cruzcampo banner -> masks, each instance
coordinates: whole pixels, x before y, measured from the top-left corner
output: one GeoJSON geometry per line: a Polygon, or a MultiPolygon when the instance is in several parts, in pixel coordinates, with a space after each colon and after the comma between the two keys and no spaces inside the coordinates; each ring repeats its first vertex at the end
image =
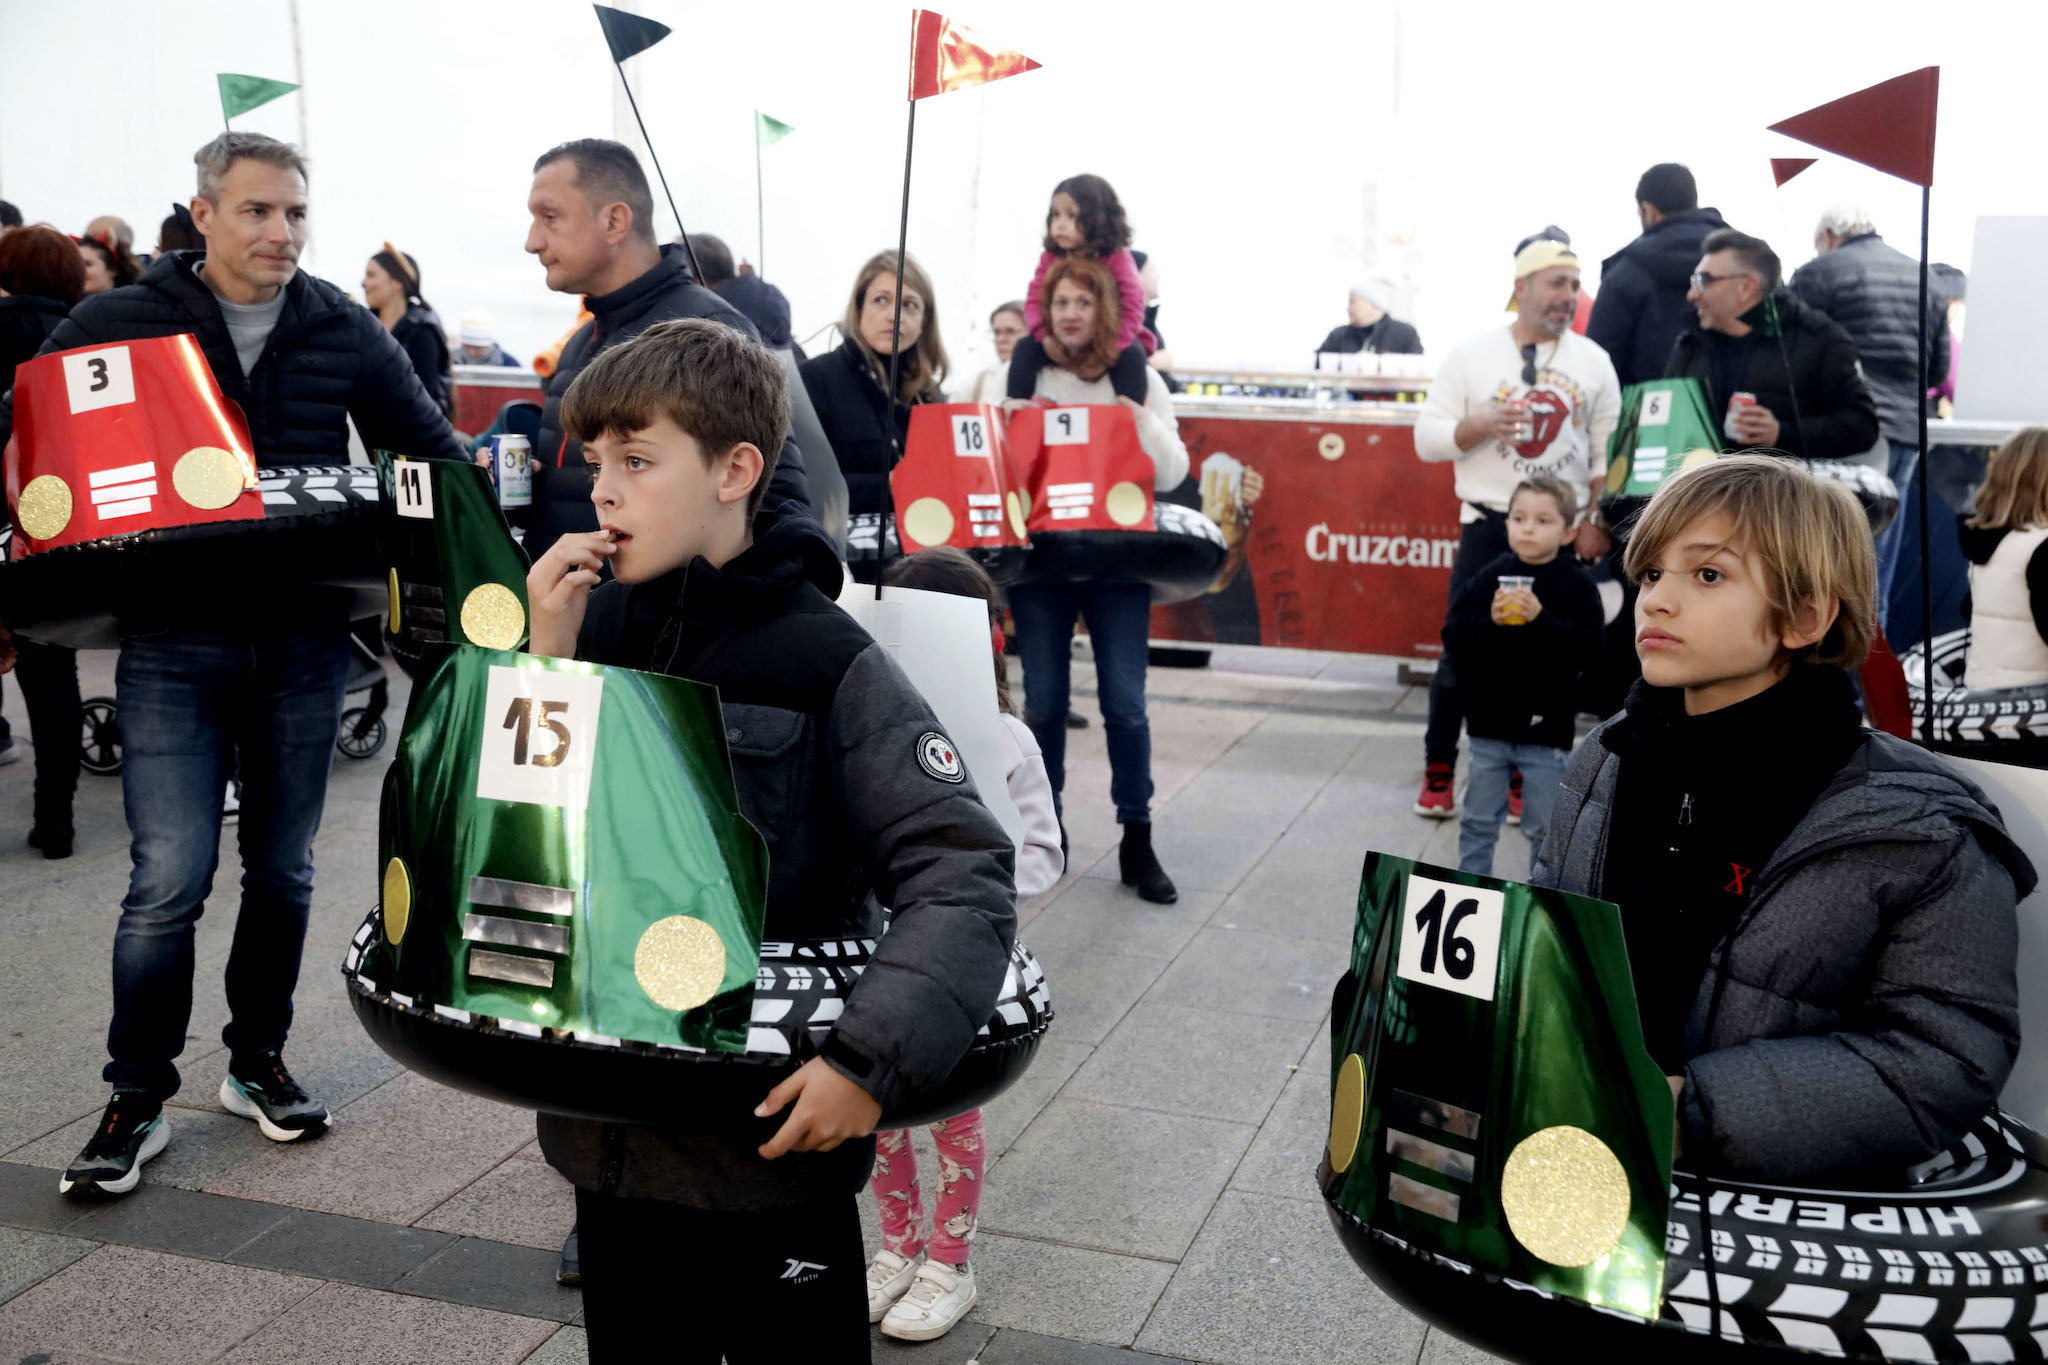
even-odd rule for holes
{"type": "Polygon", "coordinates": [[[765,844],[739,812],[717,693],[708,686],[659,675],[465,645],[430,645],[384,792],[380,825],[381,927],[366,950],[365,974],[416,1004],[490,1016],[506,1027],[569,1031],[625,1041],[737,1053],[745,1051],[763,926],[768,859],[765,844]]]}
{"type": "Polygon", "coordinates": [[[388,626],[394,651],[409,667],[417,664],[426,645],[441,642],[468,643],[494,649],[516,649],[527,639],[526,556],[511,536],[487,471],[472,463],[444,460],[408,460],[379,451],[377,469],[383,513],[380,527],[390,594],[388,626]]]}
{"type": "Polygon", "coordinates": [[[1609,496],[1646,497],[1653,495],[1665,477],[1690,464],[1713,458],[1725,444],[1720,420],[1712,413],[1703,385],[1694,379],[1658,379],[1630,386],[1624,391],[1621,418],[1609,441],[1606,491],[1609,496]]]}
{"type": "Polygon", "coordinates": [[[1644,1049],[1618,911],[1604,902],[1372,853],[1365,860],[1350,972],[1333,1020],[1332,1135],[1318,1174],[1330,1202],[1381,1235],[1482,1272],[1624,1312],[1654,1318],[1661,1302],[1675,1107],[1666,1079],[1644,1049]]]}

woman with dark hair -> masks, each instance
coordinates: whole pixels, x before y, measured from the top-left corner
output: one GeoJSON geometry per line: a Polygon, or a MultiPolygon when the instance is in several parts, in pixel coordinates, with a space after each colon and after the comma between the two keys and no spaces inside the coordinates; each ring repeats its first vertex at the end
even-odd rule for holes
{"type": "MultiPolygon", "coordinates": [[[[35,740],[34,817],[28,842],[52,859],[71,856],[74,838],[72,810],[80,763],[80,697],[74,650],[24,639],[11,641],[14,663],[35,740]]],[[[0,238],[0,393],[12,387],[16,367],[34,356],[85,292],[87,269],[76,241],[50,227],[13,228],[0,238]]],[[[0,764],[20,757],[4,721],[0,719],[0,764]]],[[[0,660],[10,647],[4,627],[0,627],[0,660]]]]}
{"type": "Polygon", "coordinates": [[[77,238],[75,252],[79,256],[85,271],[84,295],[92,295],[136,283],[141,277],[142,267],[129,248],[109,234],[105,237],[87,236],[77,238]]]}
{"type": "MultiPolygon", "coordinates": [[[[886,250],[867,261],[858,273],[842,324],[843,341],[837,349],[803,362],[799,369],[820,424],[847,482],[851,517],[878,516],[889,510],[889,478],[895,456],[907,439],[911,408],[917,404],[943,401],[941,386],[950,364],[941,338],[931,282],[913,257],[905,260],[900,339],[893,329],[896,307],[896,253],[886,250]],[[902,347],[895,401],[885,392],[890,359],[902,347]]],[[[880,561],[863,561],[854,566],[856,579],[870,583],[880,561]]]]}
{"type": "Polygon", "coordinates": [[[165,217],[160,225],[156,249],[158,255],[178,250],[204,249],[205,239],[199,234],[189,209],[185,205],[174,203],[170,214],[165,217]]]}
{"type": "MultiPolygon", "coordinates": [[[[1056,794],[1063,788],[1073,629],[1077,618],[1086,620],[1093,649],[1111,773],[1111,795],[1121,829],[1120,876],[1146,901],[1175,902],[1178,893],[1152,848],[1150,742],[1145,696],[1151,588],[1143,582],[1097,579],[1073,583],[1013,585],[1008,592],[1025,673],[1026,722],[1038,741],[1056,794]]],[[[1077,254],[1058,259],[1046,272],[1039,300],[1053,346],[1033,385],[1033,397],[1059,405],[1125,405],[1133,411],[1140,446],[1153,461],[1155,490],[1175,489],[1188,474],[1188,454],[1178,435],[1169,392],[1159,372],[1146,368],[1147,397],[1143,406],[1117,394],[1108,375],[1119,357],[1119,284],[1105,265],[1077,254]]]]}
{"type": "Polygon", "coordinates": [[[369,259],[362,282],[364,301],[410,357],[420,381],[435,404],[452,417],[452,360],[446,334],[436,313],[421,296],[420,272],[416,259],[387,243],[369,259]]]}

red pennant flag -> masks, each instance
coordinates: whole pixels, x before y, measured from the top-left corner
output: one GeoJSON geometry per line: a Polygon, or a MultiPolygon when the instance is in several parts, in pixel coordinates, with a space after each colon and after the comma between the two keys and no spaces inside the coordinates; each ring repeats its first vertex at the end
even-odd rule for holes
{"type": "Polygon", "coordinates": [[[1939,67],[1930,66],[1867,88],[1772,125],[1770,129],[1924,187],[1931,186],[1935,146],[1939,67]]]}
{"type": "Polygon", "coordinates": [[[935,12],[914,9],[909,99],[913,101],[997,80],[1039,68],[1039,63],[1017,52],[984,46],[970,30],[935,12]]]}
{"type": "Polygon", "coordinates": [[[1781,158],[1773,157],[1771,162],[1776,185],[1780,188],[1791,179],[1816,163],[1817,158],[1781,158]]]}

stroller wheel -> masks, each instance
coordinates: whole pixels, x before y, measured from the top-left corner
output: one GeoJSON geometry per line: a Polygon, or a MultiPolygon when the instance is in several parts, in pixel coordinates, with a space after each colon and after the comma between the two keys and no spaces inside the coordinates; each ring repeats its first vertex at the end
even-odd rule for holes
{"type": "Polygon", "coordinates": [[[336,749],[346,757],[359,760],[373,757],[384,745],[388,734],[386,722],[368,708],[359,707],[343,711],[336,749]]]}
{"type": "Polygon", "coordinates": [[[97,775],[112,775],[121,772],[121,741],[114,699],[107,697],[96,697],[85,700],[81,705],[82,728],[81,766],[87,771],[97,775]]]}

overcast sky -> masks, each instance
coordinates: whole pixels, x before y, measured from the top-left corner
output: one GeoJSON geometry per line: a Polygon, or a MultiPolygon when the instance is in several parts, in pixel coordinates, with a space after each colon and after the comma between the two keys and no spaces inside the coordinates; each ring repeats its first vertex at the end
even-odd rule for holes
{"type": "MultiPolygon", "coordinates": [[[[1342,4],[979,0],[952,16],[1044,63],[1044,70],[920,104],[909,247],[933,273],[944,334],[961,375],[986,356],[985,313],[1027,286],[1052,184],[1085,169],[1112,181],[1165,280],[1161,326],[1183,366],[1299,366],[1342,315],[1347,284],[1377,264],[1411,290],[1413,317],[1433,351],[1498,321],[1514,240],[1553,221],[1594,261],[1633,237],[1632,186],[1643,167],[1668,158],[1693,166],[1705,201],[1776,245],[1790,268],[1810,255],[1814,219],[1835,199],[1862,200],[1902,250],[1917,245],[1917,190],[1831,157],[1783,190],[1772,187],[1767,158],[1801,152],[1765,125],[1828,99],[1929,63],[1943,65],[1933,255],[1967,266],[1977,214],[2048,214],[2038,63],[2048,32],[2048,6],[2029,3],[1819,5],[1802,0],[1665,7],[1624,0],[1558,5],[1350,0],[1342,4]]],[[[531,160],[556,141],[631,128],[590,5],[572,0],[301,0],[304,90],[236,124],[308,143],[312,159],[313,271],[356,290],[364,261],[387,238],[420,259],[428,299],[449,319],[481,307],[522,359],[567,328],[574,302],[549,294],[522,245],[531,160]]],[[[904,138],[908,7],[876,0],[754,0],[741,6],[642,0],[634,6],[677,32],[628,66],[686,222],[757,256],[752,109],[760,107],[797,130],[766,153],[766,274],[790,295],[800,335],[838,318],[860,261],[895,242],[904,138]]],[[[212,77],[219,69],[294,78],[291,14],[284,0],[64,3],[0,1],[0,196],[73,233],[102,211],[128,217],[147,243],[172,200],[190,197],[192,151],[220,127],[212,77]]],[[[675,224],[658,199],[661,236],[675,224]]]]}

